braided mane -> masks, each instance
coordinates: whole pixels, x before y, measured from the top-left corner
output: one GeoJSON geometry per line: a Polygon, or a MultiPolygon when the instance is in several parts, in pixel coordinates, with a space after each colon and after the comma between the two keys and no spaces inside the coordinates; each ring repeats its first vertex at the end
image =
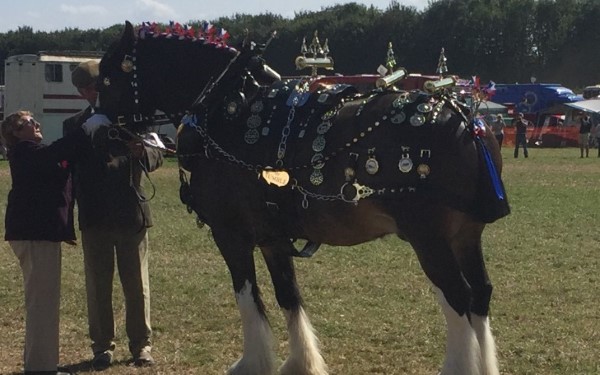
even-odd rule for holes
{"type": "Polygon", "coordinates": [[[215,28],[212,24],[205,22],[195,28],[193,25],[182,24],[171,21],[169,25],[163,31],[157,22],[143,22],[138,28],[138,39],[156,38],[160,38],[176,40],[185,40],[204,45],[209,45],[218,48],[225,48],[235,51],[235,49],[227,44],[230,35],[224,28],[215,28]]]}

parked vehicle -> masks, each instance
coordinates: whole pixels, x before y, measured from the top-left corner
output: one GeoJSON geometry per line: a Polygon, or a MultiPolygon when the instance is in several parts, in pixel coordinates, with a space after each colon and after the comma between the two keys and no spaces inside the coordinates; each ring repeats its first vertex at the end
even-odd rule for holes
{"type": "Polygon", "coordinates": [[[524,113],[527,119],[537,125],[542,126],[537,116],[540,112],[552,107],[560,104],[576,102],[584,98],[575,94],[572,90],[557,83],[535,83],[533,84],[495,84],[496,93],[491,100],[496,103],[506,105],[513,105],[516,112],[524,113]]]}
{"type": "Polygon", "coordinates": [[[102,53],[94,52],[40,52],[36,54],[26,54],[10,56],[5,60],[4,114],[8,114],[21,109],[26,109],[32,112],[36,118],[44,127],[44,142],[50,142],[62,137],[62,121],[85,108],[88,104],[86,100],[80,96],[71,82],[71,71],[81,62],[92,59],[99,60],[102,53]]]}

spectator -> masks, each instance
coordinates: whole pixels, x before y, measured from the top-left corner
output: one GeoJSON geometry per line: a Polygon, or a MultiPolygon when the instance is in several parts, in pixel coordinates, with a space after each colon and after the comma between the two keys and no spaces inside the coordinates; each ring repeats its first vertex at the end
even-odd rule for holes
{"type": "MultiPolygon", "coordinates": [[[[116,345],[112,299],[115,259],[125,299],[126,317],[125,324],[134,366],[151,366],[155,363],[151,353],[150,290],[148,270],[148,239],[147,230],[152,224],[149,204],[141,187],[142,176],[162,165],[163,157],[161,150],[146,146],[139,140],[133,140],[126,144],[119,140],[111,140],[106,131],[96,133],[94,138],[95,152],[90,161],[75,170],[75,188],[79,214],[79,226],[81,231],[86,282],[89,334],[92,341],[92,367],[96,370],[103,370],[111,366],[116,345]]],[[[79,127],[86,117],[93,113],[97,94],[95,86],[98,75],[98,63],[87,62],[79,65],[72,73],[72,83],[91,105],[86,110],[63,122],[63,132],[68,133],[79,127]]]]}
{"type": "Polygon", "coordinates": [[[74,226],[72,221],[70,179],[71,163],[81,160],[91,153],[91,144],[85,133],[92,134],[96,127],[90,124],[82,124],[82,129],[48,146],[41,144],[43,137],[40,124],[34,119],[29,111],[19,111],[9,115],[2,123],[1,130],[3,141],[7,147],[12,184],[8,197],[5,219],[5,237],[19,261],[23,276],[26,314],[25,327],[24,374],[69,374],[68,369],[58,367],[59,357],[59,325],[61,258],[61,241],[71,242],[75,240],[74,226]]]}
{"type": "Polygon", "coordinates": [[[505,125],[502,114],[497,114],[496,119],[496,120],[492,122],[492,126],[491,126],[493,133],[495,137],[498,142],[500,149],[501,149],[503,143],[504,135],[504,129],[505,125]]]}
{"type": "Polygon", "coordinates": [[[518,159],[519,149],[520,144],[523,148],[523,153],[525,158],[528,158],[527,139],[526,135],[527,127],[529,123],[524,117],[523,113],[519,113],[517,119],[513,123],[516,129],[515,138],[515,144],[514,157],[518,159]]]}
{"type": "Polygon", "coordinates": [[[590,136],[592,125],[590,117],[587,113],[580,119],[579,138],[580,154],[580,158],[584,158],[584,149],[585,151],[585,158],[589,157],[589,148],[590,136]]]}
{"type": "Polygon", "coordinates": [[[596,145],[598,149],[598,157],[600,157],[600,123],[598,123],[595,128],[595,131],[596,145]]]}

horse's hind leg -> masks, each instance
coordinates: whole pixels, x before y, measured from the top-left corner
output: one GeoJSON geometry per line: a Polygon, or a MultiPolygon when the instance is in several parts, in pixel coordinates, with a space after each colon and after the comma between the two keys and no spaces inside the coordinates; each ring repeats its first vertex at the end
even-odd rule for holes
{"type": "Polygon", "coordinates": [[[470,323],[471,289],[461,272],[447,240],[437,236],[430,231],[427,236],[423,236],[411,242],[416,252],[423,270],[434,285],[446,320],[447,330],[446,357],[442,368],[441,375],[482,375],[481,355],[477,338],[475,332],[470,323]]]}
{"type": "Polygon", "coordinates": [[[471,323],[476,333],[480,348],[482,360],[483,374],[488,375],[499,375],[498,363],[497,359],[495,342],[490,329],[489,320],[489,308],[492,291],[492,285],[488,276],[483,257],[481,242],[481,234],[485,225],[477,223],[471,223],[463,226],[453,241],[452,246],[456,258],[464,276],[471,287],[472,291],[471,318],[471,323]]]}
{"type": "Polygon", "coordinates": [[[274,375],[276,368],[276,359],[273,347],[272,333],[256,281],[255,267],[253,253],[254,246],[249,239],[233,236],[229,233],[222,235],[213,228],[213,236],[226,262],[231,274],[237,303],[240,312],[243,331],[244,342],[243,355],[227,372],[228,375],[274,375]]]}
{"type": "Polygon", "coordinates": [[[319,343],[311,324],[302,306],[302,301],[296,280],[293,260],[291,256],[292,245],[285,240],[270,246],[260,247],[271,275],[278,303],[283,310],[287,320],[290,354],[279,370],[281,375],[327,375],[327,367],[319,349],[319,343]]]}

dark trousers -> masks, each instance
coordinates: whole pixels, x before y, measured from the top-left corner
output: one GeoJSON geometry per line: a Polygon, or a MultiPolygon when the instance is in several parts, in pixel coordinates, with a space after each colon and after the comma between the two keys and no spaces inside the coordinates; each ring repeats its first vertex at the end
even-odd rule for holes
{"type": "Polygon", "coordinates": [[[519,145],[522,145],[525,158],[529,157],[528,156],[527,142],[526,135],[527,134],[521,134],[517,133],[516,136],[515,140],[515,144],[514,157],[516,158],[518,157],[519,149],[519,145]]]}
{"type": "Polygon", "coordinates": [[[498,143],[500,150],[501,148],[503,143],[504,135],[505,134],[496,134],[495,137],[498,143]]]}

